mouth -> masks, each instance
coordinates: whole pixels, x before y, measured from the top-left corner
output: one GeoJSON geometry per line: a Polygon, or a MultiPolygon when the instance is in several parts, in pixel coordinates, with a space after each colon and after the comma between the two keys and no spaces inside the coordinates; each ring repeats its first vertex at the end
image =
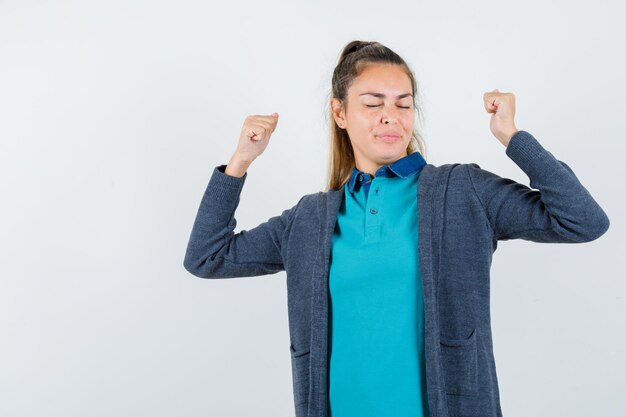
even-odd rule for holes
{"type": "Polygon", "coordinates": [[[382,135],[377,138],[384,142],[389,143],[393,143],[399,140],[400,138],[400,136],[396,135],[382,135]]]}

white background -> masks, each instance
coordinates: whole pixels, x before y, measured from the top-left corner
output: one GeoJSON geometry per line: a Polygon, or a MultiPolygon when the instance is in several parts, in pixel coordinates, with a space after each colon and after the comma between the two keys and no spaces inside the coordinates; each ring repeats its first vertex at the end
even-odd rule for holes
{"type": "Polygon", "coordinates": [[[378,40],[402,56],[415,72],[423,101],[428,163],[475,162],[483,168],[528,185],[528,177],[506,156],[504,146],[491,134],[481,95],[495,88],[516,93],[516,126],[533,134],[547,150],[568,164],[610,217],[610,230],[598,240],[583,244],[541,244],[518,240],[499,243],[492,267],[492,327],[503,413],[507,416],[626,416],[624,260],[625,75],[623,14],[618,1],[415,2],[298,2],[102,1],[0,1],[0,338],[0,416],[292,416],[293,408],[285,274],[214,281],[194,277],[183,268],[183,258],[196,211],[213,168],[230,160],[246,115],[280,113],[279,124],[264,154],[250,168],[236,216],[239,230],[249,229],[293,205],[303,195],[324,189],[328,154],[328,98],[332,72],[343,46],[353,39],[378,40]]]}

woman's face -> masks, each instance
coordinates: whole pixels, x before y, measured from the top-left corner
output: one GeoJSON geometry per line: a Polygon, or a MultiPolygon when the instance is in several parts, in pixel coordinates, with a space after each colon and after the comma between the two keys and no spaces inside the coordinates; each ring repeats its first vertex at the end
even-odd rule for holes
{"type": "Polygon", "coordinates": [[[406,150],[412,136],[414,121],[414,108],[411,81],[405,72],[398,65],[384,64],[369,64],[355,80],[348,90],[346,109],[336,97],[332,99],[333,116],[340,127],[347,130],[354,152],[357,169],[374,175],[380,166],[390,164],[407,155],[406,150]]]}

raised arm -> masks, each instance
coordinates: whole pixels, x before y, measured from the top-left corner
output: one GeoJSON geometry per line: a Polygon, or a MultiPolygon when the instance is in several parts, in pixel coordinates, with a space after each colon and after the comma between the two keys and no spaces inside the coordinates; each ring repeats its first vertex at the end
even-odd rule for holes
{"type": "Polygon", "coordinates": [[[284,270],[283,255],[283,244],[284,234],[297,205],[249,230],[243,230],[235,234],[234,230],[237,223],[234,215],[240,200],[240,194],[248,172],[241,177],[231,176],[225,173],[226,164],[215,167],[206,189],[196,216],[184,259],[184,268],[195,276],[205,278],[227,278],[257,276],[271,274],[284,270]]]}
{"type": "Polygon", "coordinates": [[[284,270],[283,247],[285,232],[292,217],[297,205],[249,230],[243,230],[235,235],[236,220],[234,216],[247,175],[247,170],[252,163],[266,148],[278,122],[278,114],[267,115],[250,115],[244,120],[237,147],[228,164],[215,167],[199,207],[188,244],[183,264],[186,270],[196,276],[204,278],[227,278],[256,276],[270,274],[284,270]]]}
{"type": "Polygon", "coordinates": [[[476,163],[466,164],[469,176],[477,196],[484,208],[495,237],[499,240],[520,239],[545,243],[577,243],[593,241],[601,236],[608,230],[610,222],[607,215],[582,184],[568,165],[558,160],[548,151],[528,132],[520,130],[512,136],[506,148],[506,154],[528,175],[532,189],[527,186],[480,168],[476,163]]]}

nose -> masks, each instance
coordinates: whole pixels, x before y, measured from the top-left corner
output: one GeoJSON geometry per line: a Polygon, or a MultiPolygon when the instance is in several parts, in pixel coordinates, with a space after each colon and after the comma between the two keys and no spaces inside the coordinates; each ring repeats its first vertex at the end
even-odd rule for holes
{"type": "Polygon", "coordinates": [[[382,120],[384,124],[396,123],[397,119],[395,112],[395,109],[390,109],[386,107],[383,107],[382,114],[382,120]]]}

